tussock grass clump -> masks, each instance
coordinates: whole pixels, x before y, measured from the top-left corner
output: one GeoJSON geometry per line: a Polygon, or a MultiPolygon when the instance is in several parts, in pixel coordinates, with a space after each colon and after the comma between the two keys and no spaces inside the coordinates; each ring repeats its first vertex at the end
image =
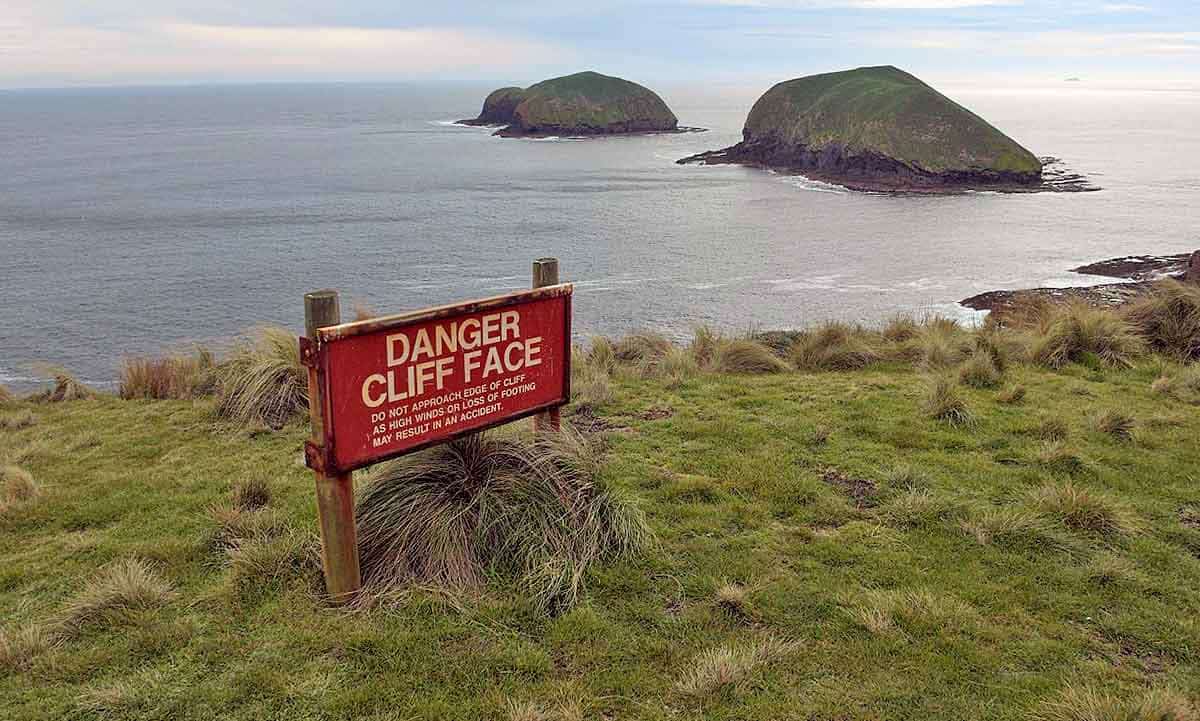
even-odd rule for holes
{"type": "Polygon", "coordinates": [[[1145,351],[1145,343],[1135,327],[1116,313],[1076,303],[1063,306],[1056,310],[1045,330],[1036,336],[1030,349],[1030,357],[1036,363],[1052,368],[1060,368],[1070,363],[1085,362],[1090,358],[1097,358],[1101,363],[1114,367],[1132,367],[1134,359],[1145,351]]]}
{"type": "Polygon", "coordinates": [[[914,631],[942,633],[960,629],[975,619],[976,614],[970,606],[954,597],[935,594],[927,590],[910,591],[870,591],[853,599],[849,610],[851,617],[872,633],[886,633],[897,627],[906,628],[914,631]]]}
{"type": "Polygon", "coordinates": [[[893,343],[903,343],[918,337],[920,330],[920,324],[910,315],[898,314],[890,317],[881,330],[881,336],[887,341],[893,343]]]}
{"type": "Polygon", "coordinates": [[[752,374],[778,373],[788,370],[789,366],[766,345],[754,340],[742,338],[743,339],[721,339],[716,345],[709,362],[712,370],[719,373],[752,374]]]}
{"type": "Polygon", "coordinates": [[[708,326],[699,326],[694,329],[693,338],[688,347],[688,351],[695,360],[698,365],[704,368],[708,368],[712,366],[719,346],[722,340],[721,335],[708,326]]]}
{"type": "Polygon", "coordinates": [[[24,626],[9,628],[0,628],[0,669],[12,672],[27,671],[32,668],[38,658],[57,647],[61,641],[61,637],[44,626],[32,624],[24,626]]]}
{"type": "Polygon", "coordinates": [[[1036,456],[1037,463],[1052,473],[1066,475],[1074,475],[1082,472],[1087,469],[1087,465],[1074,449],[1059,440],[1049,440],[1043,443],[1036,456]]]}
{"type": "Polygon", "coordinates": [[[360,559],[365,587],[383,592],[409,582],[459,590],[481,587],[489,570],[511,573],[521,579],[543,611],[556,612],[573,606],[580,594],[588,567],[599,560],[635,554],[650,543],[653,537],[642,511],[617,489],[599,479],[600,459],[598,447],[567,427],[561,434],[547,434],[530,440],[482,434],[469,436],[384,464],[362,492],[356,510],[360,542],[360,559]]]}
{"type": "Polygon", "coordinates": [[[910,488],[891,499],[880,508],[880,517],[890,525],[903,528],[932,527],[952,518],[960,513],[960,509],[948,499],[924,489],[910,488]]]}
{"type": "Polygon", "coordinates": [[[1200,359],[1200,285],[1184,283],[1169,278],[1156,284],[1153,292],[1142,297],[1132,303],[1125,314],[1130,323],[1136,328],[1154,351],[1186,360],[1200,359]]]}
{"type": "Polygon", "coordinates": [[[614,354],[616,359],[622,362],[637,364],[647,360],[661,357],[671,350],[673,344],[663,335],[652,332],[639,332],[625,336],[614,345],[614,354]]]}
{"type": "Polygon", "coordinates": [[[67,402],[94,398],[97,394],[94,390],[85,385],[68,372],[62,369],[53,369],[53,387],[31,397],[35,402],[50,403],[67,402]]]}
{"type": "Polygon", "coordinates": [[[244,511],[251,511],[263,508],[269,504],[271,499],[271,493],[266,481],[260,478],[241,479],[233,484],[231,495],[233,506],[244,511]]]}
{"type": "Polygon", "coordinates": [[[938,316],[934,316],[926,319],[919,327],[919,331],[916,336],[901,344],[900,356],[911,361],[928,370],[935,370],[953,367],[968,357],[975,350],[971,335],[955,320],[938,316]]]}
{"type": "Polygon", "coordinates": [[[720,586],[715,593],[715,601],[718,608],[728,615],[738,619],[750,619],[753,615],[750,605],[749,593],[745,586],[734,583],[727,583],[720,586]]]}
{"type": "Polygon", "coordinates": [[[1136,421],[1132,416],[1117,410],[1110,409],[1100,414],[1095,421],[1096,428],[1101,432],[1123,441],[1133,440],[1136,421]]]}
{"type": "Polygon", "coordinates": [[[1009,405],[1015,405],[1023,402],[1027,394],[1027,390],[1025,386],[1017,384],[999,392],[995,398],[998,403],[1009,405]]]}
{"type": "Polygon", "coordinates": [[[1163,375],[1154,381],[1151,388],[1155,394],[1170,396],[1182,401],[1194,403],[1200,403],[1200,364],[1190,364],[1172,375],[1163,375]]]}
{"type": "Polygon", "coordinates": [[[22,412],[0,416],[0,430],[11,431],[21,430],[36,425],[38,419],[29,409],[22,412]]]}
{"type": "Polygon", "coordinates": [[[811,371],[843,371],[861,369],[879,360],[880,353],[872,342],[870,334],[862,328],[841,323],[828,322],[815,329],[798,333],[788,352],[788,357],[797,369],[811,371]]]}
{"type": "Polygon", "coordinates": [[[276,534],[262,534],[234,540],[226,551],[233,583],[239,590],[275,584],[290,578],[312,575],[320,570],[319,540],[313,534],[286,529],[276,534]]]}
{"type": "Polygon", "coordinates": [[[998,367],[993,355],[984,350],[977,350],[960,366],[958,376],[961,383],[978,389],[993,388],[998,387],[1003,379],[1003,371],[998,367]]]}
{"type": "Polygon", "coordinates": [[[1037,426],[1032,431],[1035,436],[1046,441],[1064,441],[1070,436],[1070,430],[1068,424],[1060,418],[1054,417],[1045,419],[1037,426]]]}
{"type": "Polygon", "coordinates": [[[61,615],[61,624],[66,629],[77,630],[87,625],[105,622],[133,611],[158,607],[175,597],[171,585],[143,560],[132,558],[118,561],[108,566],[86,584],[83,590],[65,606],[61,615]]]}
{"type": "Polygon", "coordinates": [[[244,342],[222,366],[218,386],[218,413],[221,417],[246,425],[261,424],[275,430],[282,428],[288,421],[306,412],[308,407],[307,369],[300,363],[298,339],[286,329],[277,327],[264,327],[257,330],[254,336],[244,342]]]}
{"type": "Polygon", "coordinates": [[[1038,721],[1197,721],[1197,712],[1186,697],[1167,689],[1157,689],[1119,696],[1111,695],[1092,689],[1069,686],[1063,690],[1057,699],[1043,703],[1034,716],[1038,721]]]}
{"type": "Polygon", "coordinates": [[[186,400],[210,394],[216,390],[216,365],[213,355],[205,349],[200,349],[192,356],[170,356],[159,358],[126,358],[120,372],[119,395],[122,399],[174,399],[186,400]]]}
{"type": "Polygon", "coordinates": [[[532,701],[520,701],[508,699],[505,704],[505,710],[507,721],[550,721],[551,716],[546,712],[539,705],[532,701]]]}
{"type": "Polygon", "coordinates": [[[1044,515],[1035,510],[1009,507],[1010,508],[989,508],[961,522],[960,526],[965,533],[982,545],[993,545],[1010,549],[1028,549],[1059,545],[1053,537],[1053,527],[1044,515]]]}
{"type": "Polygon", "coordinates": [[[605,337],[597,337],[586,352],[577,347],[572,349],[572,363],[571,367],[572,383],[572,403],[577,410],[591,410],[612,401],[613,395],[611,382],[616,363],[611,344],[605,337]]]}
{"type": "Polygon", "coordinates": [[[925,396],[922,407],[926,416],[936,420],[942,421],[956,427],[968,427],[974,425],[975,417],[960,394],[954,380],[946,375],[935,375],[928,382],[925,396]]]}
{"type": "Polygon", "coordinates": [[[31,501],[39,495],[40,490],[32,475],[24,469],[14,465],[0,466],[0,511],[31,501]]]}
{"type": "Polygon", "coordinates": [[[695,359],[689,351],[672,345],[664,354],[652,356],[647,356],[637,363],[637,373],[644,378],[656,378],[662,381],[669,388],[676,387],[691,378],[699,374],[700,368],[695,359]]]}
{"type": "Polygon", "coordinates": [[[1141,531],[1143,525],[1131,509],[1109,496],[1066,481],[1048,484],[1033,492],[1032,501],[1041,512],[1057,520],[1070,529],[1081,532],[1110,537],[1135,535],[1141,531]]]}
{"type": "Polygon", "coordinates": [[[288,528],[282,517],[272,510],[267,508],[249,509],[233,504],[214,505],[209,510],[209,515],[216,525],[208,542],[211,548],[228,549],[245,540],[271,538],[284,534],[288,528]]]}
{"type": "Polygon", "coordinates": [[[741,691],[757,672],[771,663],[799,650],[800,642],[784,640],[769,636],[739,642],[734,642],[703,652],[675,685],[675,690],[682,695],[698,699],[726,695],[733,695],[741,691]]]}

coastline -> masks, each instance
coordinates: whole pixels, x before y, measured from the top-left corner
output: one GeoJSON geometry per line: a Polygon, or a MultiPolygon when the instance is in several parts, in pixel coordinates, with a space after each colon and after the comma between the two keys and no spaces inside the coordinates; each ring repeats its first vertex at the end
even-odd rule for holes
{"type": "Polygon", "coordinates": [[[929,182],[914,182],[905,176],[888,172],[876,174],[848,174],[823,171],[818,168],[780,166],[737,152],[738,146],[723,149],[703,152],[677,160],[678,165],[733,165],[804,177],[808,179],[837,185],[848,190],[859,192],[913,195],[953,195],[974,192],[991,192],[1011,194],[1026,194],[1046,192],[1096,192],[1103,189],[1090,183],[1085,176],[1067,170],[1060,159],[1050,156],[1042,158],[1043,170],[1041,181],[1033,184],[1013,181],[979,181],[948,179],[930,175],[929,182]]]}
{"type": "Polygon", "coordinates": [[[1098,307],[1116,307],[1132,301],[1150,291],[1156,282],[1165,279],[1183,280],[1188,277],[1189,261],[1195,269],[1197,252],[1159,256],[1149,255],[1128,256],[1099,261],[1070,269],[1073,273],[1119,279],[1121,282],[1054,288],[1037,288],[987,291],[961,300],[960,305],[976,310],[1002,315],[1029,301],[1081,302],[1098,307]]]}

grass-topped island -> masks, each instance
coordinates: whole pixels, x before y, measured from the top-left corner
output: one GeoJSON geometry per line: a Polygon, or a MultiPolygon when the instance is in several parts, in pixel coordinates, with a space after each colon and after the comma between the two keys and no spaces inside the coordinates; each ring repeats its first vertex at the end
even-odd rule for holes
{"type": "Polygon", "coordinates": [[[349,609],[330,606],[321,591],[311,473],[303,465],[305,389],[292,334],[283,330],[248,339],[231,353],[128,360],[118,396],[92,393],[65,374],[43,395],[0,399],[0,719],[92,719],[1000,719],[1184,721],[1196,718],[1200,662],[1200,289],[1171,281],[1124,310],[1034,304],[976,330],[942,319],[897,318],[877,329],[838,324],[744,338],[700,330],[683,345],[649,332],[617,340],[597,338],[575,352],[573,401],[562,436],[531,436],[523,424],[414,454],[356,476],[365,590],[349,609]]]}

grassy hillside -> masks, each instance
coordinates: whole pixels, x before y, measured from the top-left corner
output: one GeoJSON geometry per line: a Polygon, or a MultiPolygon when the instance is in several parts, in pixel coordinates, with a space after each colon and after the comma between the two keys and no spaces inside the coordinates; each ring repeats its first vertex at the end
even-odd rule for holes
{"type": "Polygon", "coordinates": [[[817,149],[832,145],[842,146],[854,151],[872,151],[931,172],[982,169],[1020,173],[1041,173],[1041,163],[1034,155],[982,119],[909,74],[889,65],[805,77],[777,84],[756,102],[746,122],[747,140],[775,136],[788,143],[801,144],[817,149]]]}
{"type": "Polygon", "coordinates": [[[326,606],[313,558],[313,480],[299,460],[305,426],[293,420],[277,432],[218,419],[219,400],[122,400],[106,397],[60,402],[9,401],[0,406],[0,438],[5,494],[0,522],[0,718],[743,719],[1193,719],[1200,690],[1200,377],[1195,366],[1149,353],[1124,320],[1077,310],[1026,332],[966,331],[944,321],[921,324],[898,320],[879,332],[839,326],[766,337],[767,345],[701,333],[684,349],[651,335],[595,344],[577,358],[576,398],[567,416],[601,454],[594,482],[630,498],[645,514],[656,540],[638,553],[592,564],[577,602],[547,613],[514,574],[493,568],[472,593],[408,584],[349,611],[326,606]]]}
{"type": "Polygon", "coordinates": [[[516,109],[517,122],[527,129],[561,129],[595,130],[628,125],[634,130],[673,129],[677,124],[677,119],[660,97],[644,86],[619,78],[588,71],[544,81],[531,86],[526,91],[526,97],[516,109]]]}

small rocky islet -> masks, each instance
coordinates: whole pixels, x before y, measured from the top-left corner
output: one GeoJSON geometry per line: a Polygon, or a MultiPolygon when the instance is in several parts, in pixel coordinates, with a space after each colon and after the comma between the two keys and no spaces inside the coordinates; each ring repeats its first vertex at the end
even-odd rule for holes
{"type": "Polygon", "coordinates": [[[1043,173],[1044,161],[993,126],[912,75],[893,66],[878,66],[803,77],[776,84],[755,103],[745,123],[742,142],[728,148],[702,153],[677,161],[681,164],[737,164],[795,173],[862,191],[939,193],[981,190],[1028,192],[1043,190],[1089,190],[1083,178],[1057,169],[1043,173]]]}
{"type": "Polygon", "coordinates": [[[591,71],[586,71],[539,82],[527,88],[511,87],[501,88],[489,94],[478,117],[461,121],[460,124],[476,126],[501,126],[496,134],[504,137],[599,136],[687,132],[700,130],[679,126],[677,117],[655,92],[637,83],[591,71]]]}

